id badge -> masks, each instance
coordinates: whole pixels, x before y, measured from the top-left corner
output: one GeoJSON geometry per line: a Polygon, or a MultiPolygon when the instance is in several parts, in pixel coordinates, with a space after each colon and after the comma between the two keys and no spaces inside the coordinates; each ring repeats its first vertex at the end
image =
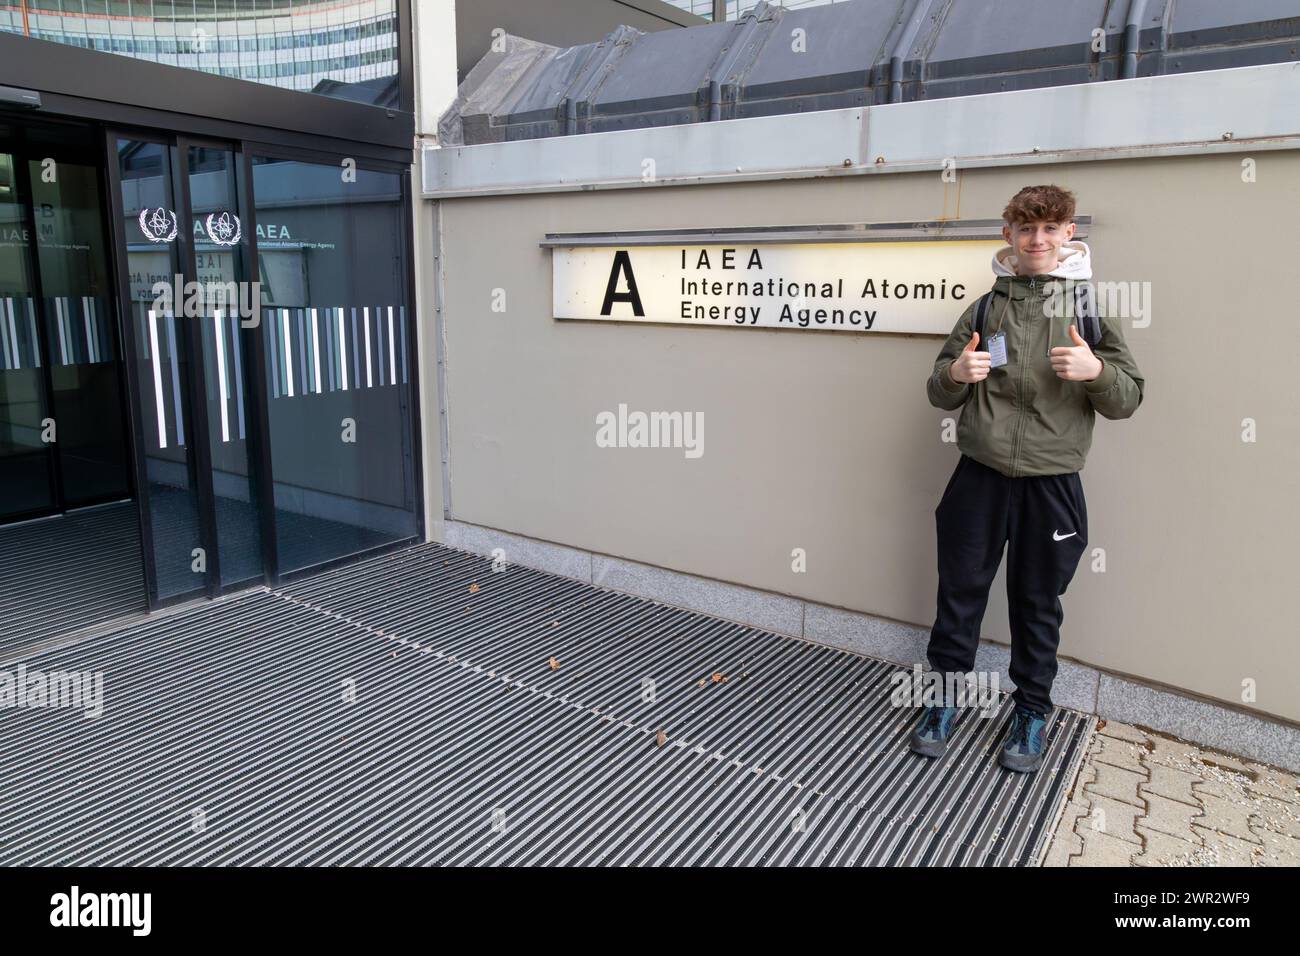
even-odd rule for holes
{"type": "Polygon", "coordinates": [[[1005,332],[999,332],[992,335],[988,340],[988,349],[991,358],[989,367],[996,368],[1008,364],[1005,332]]]}

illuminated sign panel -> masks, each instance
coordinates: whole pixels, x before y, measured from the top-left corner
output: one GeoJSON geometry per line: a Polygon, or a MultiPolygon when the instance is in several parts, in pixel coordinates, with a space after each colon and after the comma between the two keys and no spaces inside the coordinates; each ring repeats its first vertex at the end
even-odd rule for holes
{"type": "Polygon", "coordinates": [[[928,241],[811,242],[701,245],[557,246],[553,249],[554,318],[786,329],[949,334],[964,308],[993,285],[990,260],[1004,242],[984,239],[928,241]]]}

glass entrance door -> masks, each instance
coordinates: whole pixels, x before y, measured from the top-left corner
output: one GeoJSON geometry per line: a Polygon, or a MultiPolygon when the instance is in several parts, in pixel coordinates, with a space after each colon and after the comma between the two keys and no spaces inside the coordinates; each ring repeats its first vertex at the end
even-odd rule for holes
{"type": "Polygon", "coordinates": [[[249,240],[245,238],[240,196],[243,185],[238,153],[224,145],[182,140],[177,152],[184,164],[182,191],[192,238],[191,260],[201,302],[201,330],[208,454],[220,570],[220,584],[225,588],[260,579],[264,575],[257,489],[250,454],[253,428],[250,351],[261,312],[254,285],[247,281],[249,240]]]}
{"type": "Polygon", "coordinates": [[[212,595],[265,578],[257,475],[250,449],[255,447],[256,422],[248,384],[255,365],[249,352],[259,308],[246,281],[249,239],[243,229],[241,155],[228,144],[110,134],[122,255],[124,309],[128,318],[133,408],[140,436],[142,520],[145,531],[150,598],[155,606],[202,593],[212,595]]]}
{"type": "Polygon", "coordinates": [[[70,509],[129,497],[131,481],[124,425],[120,357],[108,262],[100,164],[87,161],[88,133],[81,129],[0,123],[0,523],[61,513],[70,509]]]}

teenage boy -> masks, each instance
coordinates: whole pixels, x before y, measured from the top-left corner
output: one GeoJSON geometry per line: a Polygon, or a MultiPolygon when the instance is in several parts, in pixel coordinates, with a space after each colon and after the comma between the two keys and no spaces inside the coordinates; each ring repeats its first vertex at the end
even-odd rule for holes
{"type": "MultiPolygon", "coordinates": [[[[999,759],[1009,769],[1029,773],[1041,767],[1063,611],[1060,600],[1087,545],[1087,511],[1079,472],[1090,449],[1095,412],[1109,419],[1128,419],[1142,402],[1144,381],[1123,339],[1119,317],[1100,317],[1100,338],[1092,348],[1081,334],[1069,287],[1091,278],[1090,249],[1074,239],[1074,195],[1051,184],[1022,188],[1004,209],[1002,237],[1008,244],[992,258],[996,278],[984,314],[983,333],[973,327],[979,300],[965,310],[940,352],[927,383],[929,402],[940,409],[962,409],[957,432],[959,460],[936,511],[939,580],[936,616],[926,653],[932,669],[951,681],[973,670],[989,589],[1008,545],[1007,591],[1011,634],[1010,677],[1016,686],[1014,714],[999,759]]],[[[943,705],[925,707],[910,738],[911,750],[933,758],[943,753],[954,726],[957,701],[945,697],[943,705]]]]}

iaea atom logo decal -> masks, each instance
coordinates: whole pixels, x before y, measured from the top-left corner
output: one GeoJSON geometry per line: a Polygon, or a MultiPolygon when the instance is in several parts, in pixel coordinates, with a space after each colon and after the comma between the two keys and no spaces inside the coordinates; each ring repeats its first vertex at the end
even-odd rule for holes
{"type": "Polygon", "coordinates": [[[141,210],[138,221],[142,233],[149,241],[161,243],[173,241],[176,237],[178,230],[178,223],[175,213],[162,207],[151,208],[147,207],[141,210]]]}
{"type": "Polygon", "coordinates": [[[227,246],[235,245],[240,239],[242,235],[240,219],[227,211],[219,214],[209,214],[205,221],[205,230],[211,241],[218,245],[227,246]]]}

